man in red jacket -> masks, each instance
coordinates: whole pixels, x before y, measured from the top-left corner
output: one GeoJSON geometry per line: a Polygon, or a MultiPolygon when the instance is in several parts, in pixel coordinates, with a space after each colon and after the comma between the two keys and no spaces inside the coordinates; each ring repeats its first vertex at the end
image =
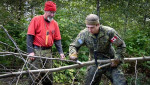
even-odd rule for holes
{"type": "MultiPolygon", "coordinates": [[[[45,4],[44,13],[44,15],[36,16],[32,19],[28,28],[27,37],[27,51],[30,57],[29,58],[31,62],[35,67],[32,66],[31,69],[39,69],[52,68],[52,61],[50,60],[37,58],[31,57],[37,55],[35,56],[50,57],[51,59],[52,55],[52,47],[54,43],[61,57],[61,59],[64,59],[65,57],[62,48],[61,41],[61,37],[59,27],[57,23],[53,18],[55,14],[56,10],[56,5],[55,3],[51,1],[47,1],[45,4]]],[[[44,73],[40,73],[39,75],[35,75],[31,77],[30,82],[31,80],[30,84],[34,85],[38,84],[41,79],[42,79],[42,84],[45,85],[52,85],[52,74],[48,74],[51,76],[48,76],[44,73]]]]}

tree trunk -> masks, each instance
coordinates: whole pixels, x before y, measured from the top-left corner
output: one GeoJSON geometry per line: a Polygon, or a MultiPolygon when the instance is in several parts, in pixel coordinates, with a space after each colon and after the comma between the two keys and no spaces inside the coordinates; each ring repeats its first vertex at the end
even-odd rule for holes
{"type": "Polygon", "coordinates": [[[100,0],[97,0],[97,17],[98,15],[100,19],[100,0]]]}

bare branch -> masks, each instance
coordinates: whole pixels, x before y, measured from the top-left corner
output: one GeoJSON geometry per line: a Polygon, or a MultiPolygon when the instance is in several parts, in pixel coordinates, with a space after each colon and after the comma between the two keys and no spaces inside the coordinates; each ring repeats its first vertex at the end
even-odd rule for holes
{"type": "MultiPolygon", "coordinates": [[[[50,58],[47,56],[44,57],[40,56],[29,56],[26,54],[21,53],[22,56],[31,57],[44,59],[51,60],[56,60],[68,62],[77,63],[77,62],[72,60],[68,60],[57,58],[50,58]]],[[[21,55],[19,53],[9,52],[0,52],[0,55],[4,56],[13,55],[19,55],[17,56],[21,55]]]]}
{"type": "MultiPolygon", "coordinates": [[[[94,59],[93,61],[82,62],[82,64],[76,64],[65,66],[60,67],[56,68],[46,69],[30,70],[17,72],[14,72],[7,74],[0,75],[0,78],[5,78],[14,76],[18,76],[21,72],[22,74],[22,75],[30,73],[46,72],[57,72],[63,70],[76,68],[80,68],[84,66],[87,66],[95,64],[95,63],[94,59]]],[[[138,57],[134,58],[124,58],[124,61],[127,62],[133,62],[137,60],[138,61],[146,61],[150,60],[150,57],[138,57]]],[[[104,64],[107,63],[111,63],[111,61],[115,60],[113,59],[109,60],[98,60],[98,63],[104,64]]],[[[106,66],[108,66],[107,64],[106,66]]]]}
{"type": "Polygon", "coordinates": [[[150,56],[142,56],[144,57],[140,57],[128,58],[124,58],[124,61],[127,62],[135,62],[136,60],[139,61],[149,61],[150,60],[150,56]]]}

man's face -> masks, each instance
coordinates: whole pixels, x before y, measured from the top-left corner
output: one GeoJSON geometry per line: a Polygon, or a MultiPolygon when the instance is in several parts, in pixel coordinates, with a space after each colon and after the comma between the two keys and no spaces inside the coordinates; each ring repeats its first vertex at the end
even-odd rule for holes
{"type": "Polygon", "coordinates": [[[99,26],[101,25],[98,24],[96,25],[87,25],[85,26],[89,29],[88,30],[91,34],[95,34],[99,33],[99,26]]]}
{"type": "Polygon", "coordinates": [[[49,21],[51,21],[53,18],[56,12],[54,11],[45,11],[45,18],[49,21]]]}

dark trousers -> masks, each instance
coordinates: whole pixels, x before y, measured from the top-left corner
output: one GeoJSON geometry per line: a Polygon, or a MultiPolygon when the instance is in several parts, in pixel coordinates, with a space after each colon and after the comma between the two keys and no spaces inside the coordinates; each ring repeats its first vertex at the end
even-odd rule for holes
{"type": "MultiPolygon", "coordinates": [[[[29,85],[36,85],[42,83],[44,85],[53,85],[53,80],[52,73],[48,72],[45,72],[43,73],[40,72],[35,74],[31,73],[29,75],[29,85]]],[[[30,60],[31,64],[35,66],[36,67],[30,66],[31,71],[32,70],[43,69],[48,69],[52,68],[53,62],[52,64],[52,60],[50,60],[39,58],[37,58],[33,61],[30,60]]],[[[52,54],[51,49],[47,49],[43,50],[39,49],[35,49],[35,55],[38,56],[47,57],[52,58],[52,54]]]]}
{"type": "Polygon", "coordinates": [[[85,82],[85,85],[99,85],[99,82],[100,84],[102,74],[104,74],[109,80],[110,78],[110,80],[113,84],[114,85],[127,85],[127,82],[124,76],[124,75],[121,70],[117,68],[105,67],[97,70],[96,74],[95,75],[94,80],[93,77],[95,72],[97,68],[96,66],[89,66],[87,70],[87,74],[85,82]],[[91,82],[92,80],[93,78],[93,82],[91,82]]]}

